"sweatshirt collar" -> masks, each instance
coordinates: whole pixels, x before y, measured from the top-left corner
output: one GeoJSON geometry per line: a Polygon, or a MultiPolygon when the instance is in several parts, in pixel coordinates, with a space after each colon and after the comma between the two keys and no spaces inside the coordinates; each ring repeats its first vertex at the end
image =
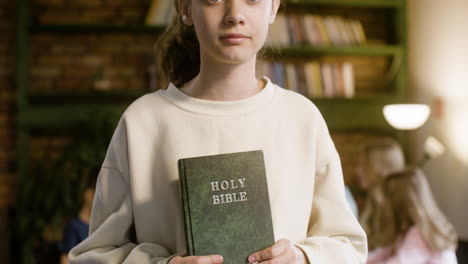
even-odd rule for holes
{"type": "Polygon", "coordinates": [[[162,96],[171,103],[180,108],[186,111],[202,114],[211,115],[232,115],[246,113],[254,110],[268,103],[274,96],[276,89],[275,85],[266,77],[261,77],[262,80],[266,81],[266,85],[260,92],[250,97],[244,99],[232,101],[215,101],[195,98],[188,95],[183,92],[172,83],[171,82],[166,90],[160,90],[162,96]]]}

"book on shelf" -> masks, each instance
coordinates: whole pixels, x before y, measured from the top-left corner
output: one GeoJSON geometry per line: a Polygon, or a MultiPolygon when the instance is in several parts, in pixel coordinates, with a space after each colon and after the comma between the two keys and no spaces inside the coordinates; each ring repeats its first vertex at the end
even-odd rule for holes
{"type": "Polygon", "coordinates": [[[354,74],[353,65],[349,62],[345,62],[342,64],[342,68],[343,88],[343,94],[346,98],[350,98],[354,97],[355,89],[354,78],[354,74]]]}
{"type": "Polygon", "coordinates": [[[337,46],[344,45],[361,45],[366,43],[366,37],[363,26],[361,21],[353,19],[347,19],[340,16],[323,16],[311,14],[300,15],[298,14],[285,14],[281,13],[277,15],[274,23],[270,26],[270,30],[266,41],[266,45],[288,46],[293,45],[311,45],[316,46],[333,45],[337,46]]]}
{"type": "Polygon", "coordinates": [[[259,76],[267,76],[275,83],[284,88],[301,93],[306,96],[315,98],[326,97],[343,97],[350,98],[354,96],[355,92],[355,76],[354,67],[352,63],[348,61],[336,62],[338,61],[329,62],[325,61],[321,62],[317,60],[308,61],[304,63],[286,63],[262,61],[258,61],[257,71],[259,76]]]}
{"type": "Polygon", "coordinates": [[[249,151],[180,159],[178,162],[185,228],[188,255],[205,255],[218,254],[223,255],[225,264],[233,264],[248,263],[247,256],[274,244],[274,237],[266,173],[263,153],[261,150],[249,151]]]}

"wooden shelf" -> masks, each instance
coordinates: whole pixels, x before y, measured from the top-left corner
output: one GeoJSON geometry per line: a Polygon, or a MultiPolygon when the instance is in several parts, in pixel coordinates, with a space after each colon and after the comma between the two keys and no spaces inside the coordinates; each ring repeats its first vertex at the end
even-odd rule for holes
{"type": "Polygon", "coordinates": [[[84,92],[32,92],[28,94],[28,99],[34,102],[43,102],[54,101],[52,102],[61,101],[59,102],[68,101],[79,101],[98,100],[102,101],[125,100],[130,100],[132,101],[143,95],[152,92],[150,91],[88,91],[84,92]]]}
{"type": "Polygon", "coordinates": [[[315,5],[338,6],[359,7],[368,8],[399,8],[404,6],[404,1],[400,0],[287,0],[286,5],[315,5]]]}
{"type": "Polygon", "coordinates": [[[389,104],[384,101],[378,101],[374,102],[370,100],[365,105],[354,100],[340,100],[334,99],[329,101],[321,100],[314,100],[315,104],[323,116],[329,129],[336,132],[341,131],[354,131],[358,130],[377,131],[389,131],[392,129],[389,124],[385,120],[382,110],[384,105],[389,104]]]}
{"type": "Polygon", "coordinates": [[[269,47],[265,48],[266,55],[269,56],[312,56],[335,55],[356,55],[363,56],[361,55],[376,56],[400,56],[402,53],[402,46],[398,45],[361,45],[359,46],[297,46],[274,48],[269,47]]]}
{"type": "Polygon", "coordinates": [[[51,129],[61,129],[73,127],[89,121],[98,113],[105,113],[116,116],[121,116],[124,111],[127,107],[127,105],[117,105],[113,104],[104,106],[100,105],[61,105],[53,106],[33,107],[29,107],[18,112],[18,126],[21,128],[25,128],[33,130],[38,129],[46,130],[51,129]]]}
{"type": "Polygon", "coordinates": [[[162,25],[161,26],[157,25],[153,26],[143,25],[109,25],[73,24],[65,24],[55,25],[36,25],[30,26],[30,31],[37,33],[162,33],[166,27],[162,25]]]}
{"type": "MultiPolygon", "coordinates": [[[[383,117],[382,109],[385,104],[398,102],[395,97],[387,96],[379,96],[375,97],[367,97],[351,99],[345,98],[316,98],[312,100],[319,109],[327,122],[330,130],[337,131],[362,129],[379,130],[386,130],[390,128],[383,117]],[[363,106],[363,101],[367,102],[363,106]]],[[[48,130],[61,129],[73,127],[84,123],[90,121],[96,113],[106,113],[120,117],[129,104],[111,105],[87,104],[79,105],[63,105],[32,107],[23,110],[18,113],[18,126],[34,130],[48,130]]]]}

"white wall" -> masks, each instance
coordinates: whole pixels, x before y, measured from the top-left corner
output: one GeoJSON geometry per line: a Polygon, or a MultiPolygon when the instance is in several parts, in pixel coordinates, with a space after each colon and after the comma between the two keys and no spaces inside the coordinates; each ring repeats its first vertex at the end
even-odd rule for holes
{"type": "Polygon", "coordinates": [[[429,162],[424,168],[433,189],[436,199],[443,210],[454,225],[461,239],[468,240],[468,0],[408,0],[408,42],[410,91],[413,95],[413,101],[433,105],[435,99],[440,98],[443,102],[442,113],[440,117],[432,116],[424,126],[413,133],[413,159],[420,154],[422,149],[421,145],[426,136],[432,135],[439,139],[447,148],[446,154],[429,162]]]}

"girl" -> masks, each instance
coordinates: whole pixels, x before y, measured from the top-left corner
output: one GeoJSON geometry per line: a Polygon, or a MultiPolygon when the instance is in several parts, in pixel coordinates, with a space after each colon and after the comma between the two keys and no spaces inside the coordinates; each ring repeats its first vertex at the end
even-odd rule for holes
{"type": "Polygon", "coordinates": [[[403,170],[405,167],[405,161],[402,149],[398,142],[391,138],[387,137],[364,140],[360,145],[359,164],[356,169],[356,173],[358,186],[355,191],[358,203],[359,219],[368,217],[373,212],[372,207],[375,203],[374,199],[378,198],[368,194],[371,189],[379,188],[378,182],[380,182],[390,174],[396,172],[403,170]]]}
{"type": "Polygon", "coordinates": [[[373,200],[378,202],[373,208],[373,212],[362,222],[368,234],[370,247],[374,249],[369,255],[368,264],[382,264],[386,263],[399,264],[409,263],[414,264],[423,264],[427,263],[438,264],[456,264],[457,262],[454,251],[456,247],[457,237],[453,227],[447,220],[434,201],[427,181],[421,170],[414,168],[389,175],[381,184],[381,188],[374,189],[371,195],[380,197],[373,200]]]}
{"type": "Polygon", "coordinates": [[[345,199],[340,161],[324,121],[316,107],[303,96],[280,88],[265,77],[257,79],[255,75],[256,57],[266,38],[269,24],[273,22],[279,6],[279,0],[178,0],[176,14],[157,46],[161,82],[167,83],[167,88],[142,97],[134,102],[126,111],[117,126],[99,175],[88,239],[73,249],[70,255],[73,263],[223,263],[221,255],[199,256],[184,256],[185,242],[177,165],[180,158],[255,150],[263,150],[269,187],[274,232],[277,242],[269,248],[245,257],[251,263],[365,263],[367,243],[365,234],[348,207],[345,199]]]}

